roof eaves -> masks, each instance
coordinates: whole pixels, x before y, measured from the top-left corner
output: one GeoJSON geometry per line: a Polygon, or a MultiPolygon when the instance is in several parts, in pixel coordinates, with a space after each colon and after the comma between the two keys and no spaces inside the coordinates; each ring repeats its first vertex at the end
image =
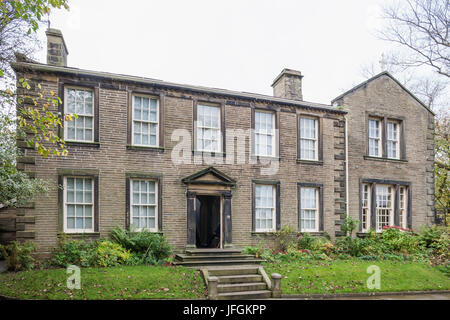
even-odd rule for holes
{"type": "Polygon", "coordinates": [[[262,101],[271,103],[275,103],[312,109],[343,114],[347,113],[346,111],[337,109],[330,105],[285,99],[260,94],[240,92],[224,89],[210,88],[206,87],[180,84],[168,82],[156,79],[103,72],[67,67],[52,66],[45,64],[38,64],[22,62],[10,63],[14,70],[18,70],[21,68],[29,68],[45,72],[64,73],[79,76],[89,76],[102,78],[121,81],[135,82],[149,84],[157,86],[203,93],[209,93],[232,97],[235,97],[250,100],[262,101]]]}

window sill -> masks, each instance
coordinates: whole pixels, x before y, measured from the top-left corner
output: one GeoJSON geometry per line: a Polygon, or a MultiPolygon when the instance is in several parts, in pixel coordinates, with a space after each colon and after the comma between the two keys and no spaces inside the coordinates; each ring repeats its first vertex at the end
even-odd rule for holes
{"type": "Polygon", "coordinates": [[[59,231],[58,236],[64,235],[70,237],[100,237],[100,232],[92,232],[80,233],[64,232],[60,232],[59,231]]]}
{"type": "Polygon", "coordinates": [[[143,151],[147,151],[160,152],[162,153],[166,150],[162,147],[158,147],[142,146],[128,145],[125,147],[129,150],[143,151]]]}
{"type": "Polygon", "coordinates": [[[397,159],[381,157],[376,157],[372,156],[364,155],[364,159],[367,160],[372,160],[386,162],[391,162],[404,163],[408,162],[407,160],[403,159],[397,159]]]}
{"type": "Polygon", "coordinates": [[[276,236],[276,231],[253,231],[252,230],[251,235],[258,236],[258,235],[265,236],[276,236]]]}
{"type": "Polygon", "coordinates": [[[299,164],[314,165],[323,165],[323,161],[321,160],[308,160],[298,159],[295,161],[299,164]]]}
{"type": "Polygon", "coordinates": [[[66,141],[66,145],[68,146],[83,147],[99,148],[100,147],[100,143],[98,142],[90,142],[72,141],[66,141]]]}
{"type": "Polygon", "coordinates": [[[217,152],[201,151],[193,150],[192,153],[195,156],[200,156],[205,157],[203,156],[216,157],[226,157],[226,153],[221,152],[217,152]]]}
{"type": "Polygon", "coordinates": [[[280,157],[272,156],[265,156],[253,155],[251,156],[252,160],[261,161],[259,160],[274,161],[280,161],[281,159],[280,157]]]}
{"type": "Polygon", "coordinates": [[[323,236],[324,234],[324,232],[322,231],[303,231],[299,233],[302,234],[308,234],[312,236],[323,236]]]}

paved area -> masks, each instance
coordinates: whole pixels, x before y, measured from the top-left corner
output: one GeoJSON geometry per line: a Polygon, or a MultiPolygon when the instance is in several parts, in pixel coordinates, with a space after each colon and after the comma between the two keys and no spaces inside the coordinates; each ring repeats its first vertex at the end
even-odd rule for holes
{"type": "Polygon", "coordinates": [[[0,273],[4,272],[5,270],[6,272],[6,261],[4,260],[0,260],[0,273]]]}
{"type": "Polygon", "coordinates": [[[429,293],[407,294],[384,295],[372,296],[351,296],[329,297],[318,297],[288,298],[284,297],[281,299],[290,300],[450,300],[450,293],[446,292],[441,293],[429,293]]]}
{"type": "Polygon", "coordinates": [[[406,295],[387,295],[364,297],[341,297],[330,299],[331,300],[450,300],[450,293],[436,293],[432,294],[428,294],[406,295]]]}

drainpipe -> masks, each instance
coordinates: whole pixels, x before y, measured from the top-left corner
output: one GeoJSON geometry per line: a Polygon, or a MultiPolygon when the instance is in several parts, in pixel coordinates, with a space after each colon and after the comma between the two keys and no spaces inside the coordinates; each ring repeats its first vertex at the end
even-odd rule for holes
{"type": "Polygon", "coordinates": [[[348,219],[349,215],[349,171],[348,150],[348,125],[347,116],[344,116],[345,126],[345,189],[346,201],[345,199],[346,205],[346,216],[348,219]]]}

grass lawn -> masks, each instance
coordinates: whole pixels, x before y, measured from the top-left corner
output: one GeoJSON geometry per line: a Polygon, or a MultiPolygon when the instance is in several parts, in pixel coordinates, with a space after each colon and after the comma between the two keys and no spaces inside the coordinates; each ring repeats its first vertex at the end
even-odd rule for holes
{"type": "Polygon", "coordinates": [[[147,299],[151,298],[170,299],[186,299],[205,298],[206,288],[199,272],[181,267],[151,266],[125,266],[121,267],[101,268],[81,268],[81,289],[69,290],[66,285],[68,275],[65,269],[38,270],[13,273],[0,274],[0,295],[29,299],[147,299]]]}
{"type": "Polygon", "coordinates": [[[357,292],[417,291],[434,290],[450,290],[450,278],[441,271],[436,268],[423,263],[384,261],[337,260],[328,262],[322,261],[300,262],[288,262],[266,263],[265,270],[268,275],[275,272],[283,276],[281,285],[283,294],[310,294],[314,293],[321,294],[346,293],[357,292]],[[372,265],[376,265],[380,268],[381,276],[381,286],[380,290],[367,288],[366,281],[372,274],[366,273],[367,267],[372,265]]]}

